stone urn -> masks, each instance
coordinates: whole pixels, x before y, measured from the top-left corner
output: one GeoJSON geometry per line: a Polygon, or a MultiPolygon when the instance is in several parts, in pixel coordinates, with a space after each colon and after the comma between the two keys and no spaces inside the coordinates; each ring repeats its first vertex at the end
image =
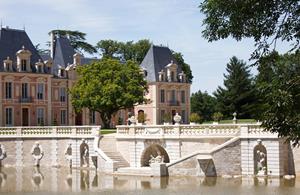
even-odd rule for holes
{"type": "Polygon", "coordinates": [[[129,119],[131,125],[135,125],[136,124],[136,120],[134,116],[131,116],[129,119]]]}
{"type": "Polygon", "coordinates": [[[176,114],[173,118],[173,119],[175,122],[175,124],[180,124],[181,120],[182,117],[177,113],[176,114]]]}

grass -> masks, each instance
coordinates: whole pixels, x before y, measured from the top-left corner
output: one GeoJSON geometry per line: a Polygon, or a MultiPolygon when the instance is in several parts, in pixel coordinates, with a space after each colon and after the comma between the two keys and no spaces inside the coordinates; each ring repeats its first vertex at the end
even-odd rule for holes
{"type": "Polygon", "coordinates": [[[116,129],[101,129],[100,131],[102,135],[107,134],[109,134],[116,133],[116,129]]]}
{"type": "MultiPolygon", "coordinates": [[[[237,122],[238,124],[243,123],[256,123],[258,122],[254,119],[238,119],[237,122]]],[[[218,123],[221,124],[233,124],[233,120],[222,120],[218,123]]],[[[211,124],[214,122],[212,121],[207,121],[203,122],[203,124],[211,124]]]]}

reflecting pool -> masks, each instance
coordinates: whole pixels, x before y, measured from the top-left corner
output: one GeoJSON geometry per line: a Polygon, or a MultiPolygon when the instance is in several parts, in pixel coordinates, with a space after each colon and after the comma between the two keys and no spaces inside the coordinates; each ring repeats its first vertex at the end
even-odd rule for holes
{"type": "Polygon", "coordinates": [[[19,168],[1,168],[0,173],[0,192],[4,192],[8,194],[20,194],[24,192],[36,192],[36,194],[70,194],[74,192],[77,194],[136,194],[182,194],[186,195],[191,194],[270,194],[300,194],[300,178],[293,179],[289,180],[276,178],[256,178],[250,177],[236,178],[196,177],[165,177],[161,178],[151,177],[119,176],[108,175],[102,174],[93,170],[81,170],[62,168],[29,167],[25,168],[17,167],[19,168]]]}

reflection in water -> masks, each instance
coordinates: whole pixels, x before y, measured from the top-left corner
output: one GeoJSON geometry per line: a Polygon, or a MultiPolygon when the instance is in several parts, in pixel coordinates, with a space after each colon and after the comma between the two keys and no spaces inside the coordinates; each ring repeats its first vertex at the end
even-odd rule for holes
{"type": "Polygon", "coordinates": [[[1,167],[0,168],[0,186],[2,189],[4,185],[5,187],[7,176],[7,174],[3,171],[1,167]]]}
{"type": "Polygon", "coordinates": [[[34,167],[33,169],[32,180],[31,180],[34,187],[34,188],[38,188],[39,189],[43,182],[44,178],[43,174],[41,172],[39,167],[34,167]]]}
{"type": "Polygon", "coordinates": [[[13,168],[4,168],[0,169],[0,192],[31,192],[35,191],[44,192],[68,192],[79,192],[82,194],[88,194],[91,192],[98,192],[109,191],[109,194],[142,194],[136,191],[147,190],[147,194],[217,194],[221,192],[224,194],[239,194],[245,191],[246,194],[268,194],[268,190],[272,189],[272,193],[283,194],[296,194],[297,190],[300,186],[300,180],[295,179],[287,180],[275,178],[259,177],[254,177],[232,178],[228,179],[217,177],[147,177],[125,176],[116,176],[103,174],[94,170],[86,170],[62,168],[28,167],[24,168],[20,167],[17,170],[13,168]]]}

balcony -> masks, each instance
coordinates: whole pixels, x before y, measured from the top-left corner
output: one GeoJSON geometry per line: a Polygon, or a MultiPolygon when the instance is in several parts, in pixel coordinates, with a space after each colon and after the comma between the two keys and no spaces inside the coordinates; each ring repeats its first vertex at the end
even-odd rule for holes
{"type": "Polygon", "coordinates": [[[19,103],[32,103],[33,101],[33,97],[19,97],[19,103]]]}
{"type": "Polygon", "coordinates": [[[171,100],[173,101],[169,101],[168,104],[170,106],[180,106],[180,102],[178,101],[177,101],[171,100]]]}

